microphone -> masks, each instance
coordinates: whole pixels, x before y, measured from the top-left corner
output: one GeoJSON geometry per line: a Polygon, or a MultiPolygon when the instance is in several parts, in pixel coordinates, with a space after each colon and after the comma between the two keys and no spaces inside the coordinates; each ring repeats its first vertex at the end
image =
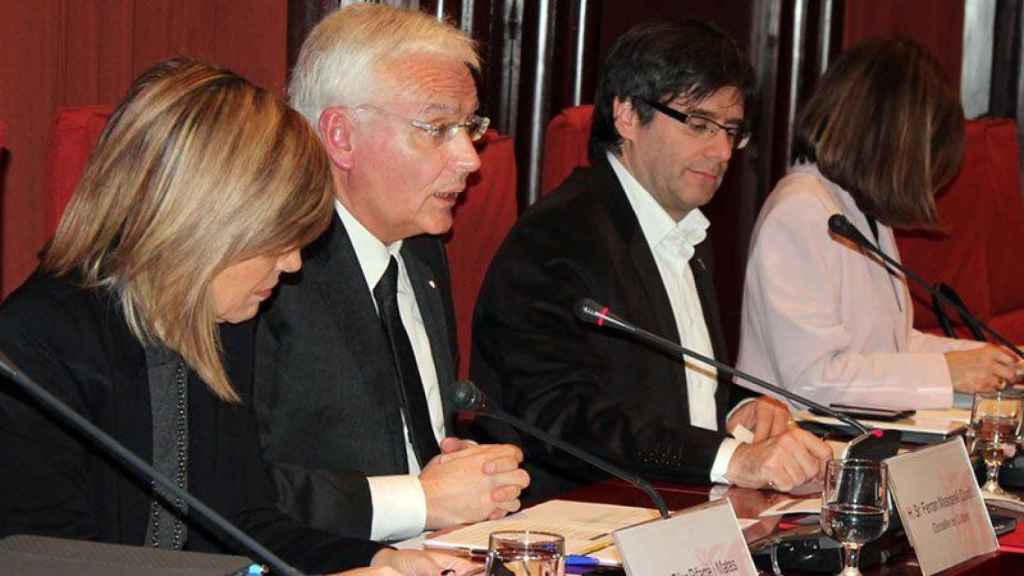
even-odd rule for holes
{"type": "Polygon", "coordinates": [[[22,372],[4,353],[0,350],[0,373],[16,384],[20,389],[52,412],[62,424],[66,424],[93,442],[103,450],[125,464],[143,482],[156,484],[187,504],[189,509],[197,511],[202,519],[231,536],[256,558],[280,574],[290,576],[302,576],[301,572],[292,567],[214,510],[168,479],[132,452],[121,443],[72,409],[22,372]]]}
{"type": "Polygon", "coordinates": [[[944,304],[956,310],[962,317],[974,322],[979,327],[1024,360],[1024,352],[1006,337],[993,329],[959,303],[951,299],[920,276],[885,253],[869,240],[842,214],[836,213],[829,217],[828,225],[831,232],[849,240],[880,257],[884,262],[915,282],[944,304]]]}
{"type": "Polygon", "coordinates": [[[455,410],[475,413],[477,415],[491,418],[508,424],[546,443],[562,450],[591,465],[634,486],[644,492],[654,503],[663,519],[669,518],[669,511],[663,499],[650,483],[639,476],[564,441],[528,423],[505,412],[489,401],[485,394],[470,380],[461,380],[445,384],[446,394],[455,410]]]}
{"type": "Polygon", "coordinates": [[[703,355],[643,329],[609,313],[608,308],[588,298],[578,300],[574,308],[577,318],[581,321],[601,327],[608,326],[630,334],[681,359],[690,357],[782,396],[796,403],[821,412],[846,424],[864,434],[869,434],[868,429],[858,421],[826,406],[737,369],[713,358],[703,355]]]}

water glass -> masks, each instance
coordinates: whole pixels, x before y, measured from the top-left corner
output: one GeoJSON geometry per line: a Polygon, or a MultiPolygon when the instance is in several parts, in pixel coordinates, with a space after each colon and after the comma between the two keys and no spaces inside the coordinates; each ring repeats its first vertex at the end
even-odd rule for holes
{"type": "Polygon", "coordinates": [[[486,576],[563,576],[565,571],[565,546],[563,536],[554,533],[535,531],[503,531],[491,533],[489,540],[489,547],[485,570],[486,576]]]}
{"type": "Polygon", "coordinates": [[[844,460],[833,460],[827,463],[822,496],[821,528],[830,537],[840,543],[843,549],[844,567],[840,576],[860,576],[859,555],[862,546],[882,536],[889,524],[889,498],[887,469],[885,463],[868,460],[848,459],[844,460]]]}
{"type": "Polygon", "coordinates": [[[999,485],[999,471],[1005,459],[1015,455],[1021,424],[1024,405],[1024,395],[1015,390],[1003,390],[975,394],[971,420],[971,429],[973,440],[973,450],[981,455],[986,465],[987,479],[981,489],[983,493],[1004,496],[1009,496],[999,485]]]}

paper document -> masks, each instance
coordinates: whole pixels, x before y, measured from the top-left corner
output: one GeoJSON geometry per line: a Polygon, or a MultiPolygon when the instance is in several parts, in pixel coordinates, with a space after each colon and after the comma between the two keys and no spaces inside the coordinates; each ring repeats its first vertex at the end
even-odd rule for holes
{"type": "MultiPolygon", "coordinates": [[[[920,435],[932,435],[943,437],[954,433],[968,425],[970,421],[970,410],[954,409],[944,410],[919,410],[911,417],[887,422],[864,419],[859,420],[869,428],[890,429],[920,435]]],[[[832,426],[846,426],[834,418],[823,416],[819,416],[804,410],[799,412],[795,416],[797,420],[809,421],[832,426]]]]}
{"type": "Polygon", "coordinates": [[[815,498],[791,498],[782,500],[760,513],[760,517],[766,517],[790,514],[818,514],[821,512],[822,502],[820,497],[815,498]]]}
{"type": "Polygon", "coordinates": [[[459,528],[442,535],[433,535],[424,542],[426,548],[464,549],[486,554],[490,534],[497,531],[512,530],[529,530],[551,532],[562,535],[565,539],[566,554],[588,554],[607,564],[621,564],[611,537],[612,531],[660,518],[656,509],[560,500],[551,500],[499,520],[482,522],[459,528]]]}

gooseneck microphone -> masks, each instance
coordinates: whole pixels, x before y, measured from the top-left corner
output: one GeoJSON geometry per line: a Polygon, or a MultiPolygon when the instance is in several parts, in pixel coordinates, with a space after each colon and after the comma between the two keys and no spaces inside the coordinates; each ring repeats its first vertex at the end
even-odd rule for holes
{"type": "Polygon", "coordinates": [[[302,576],[301,572],[292,567],[214,510],[168,479],[118,441],[68,406],[22,372],[4,353],[0,351],[0,375],[6,376],[24,392],[53,413],[59,421],[85,436],[104,451],[123,463],[143,482],[156,484],[188,505],[190,511],[195,510],[203,520],[232,537],[257,559],[273,569],[275,573],[291,576],[302,576]]]}
{"type": "Polygon", "coordinates": [[[1024,360],[1024,352],[1007,338],[992,328],[961,305],[949,298],[919,275],[888,255],[870,241],[842,214],[836,213],[829,217],[828,222],[829,230],[833,233],[848,240],[880,257],[884,262],[915,282],[944,304],[950,306],[965,318],[969,319],[982,329],[1024,360]]]}
{"type": "Polygon", "coordinates": [[[455,410],[469,412],[506,423],[548,444],[566,452],[587,463],[609,474],[629,483],[644,492],[654,503],[663,519],[669,518],[669,511],[663,499],[649,482],[638,476],[607,461],[559,439],[543,430],[505,412],[489,401],[484,393],[472,382],[467,379],[445,384],[447,390],[446,394],[455,410]]]}
{"type": "Polygon", "coordinates": [[[692,358],[768,390],[799,404],[821,412],[842,422],[865,434],[869,433],[868,429],[859,422],[826,406],[744,372],[717,360],[699,353],[634,325],[609,312],[608,308],[587,297],[578,301],[574,307],[575,316],[583,322],[603,327],[610,327],[626,333],[655,346],[681,359],[692,358]]]}

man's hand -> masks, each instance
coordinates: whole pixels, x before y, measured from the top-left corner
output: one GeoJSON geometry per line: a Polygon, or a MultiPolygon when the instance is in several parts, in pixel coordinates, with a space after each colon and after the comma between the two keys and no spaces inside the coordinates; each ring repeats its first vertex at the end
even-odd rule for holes
{"type": "Polygon", "coordinates": [[[454,576],[466,575],[479,566],[463,558],[435,551],[399,550],[384,548],[374,555],[369,567],[337,573],[331,576],[439,576],[443,574],[450,574],[454,576]]]}
{"type": "Polygon", "coordinates": [[[948,367],[953,388],[957,391],[967,393],[982,392],[1000,389],[1017,379],[1019,364],[1014,354],[1001,347],[989,344],[978,348],[967,350],[946,352],[944,356],[948,367]]]}
{"type": "Polygon", "coordinates": [[[742,405],[733,412],[726,425],[726,429],[731,433],[738,425],[742,425],[754,434],[754,443],[759,442],[786,432],[790,426],[792,417],[788,407],[784,402],[768,396],[761,396],[742,405]]]}
{"type": "Polygon", "coordinates": [[[739,445],[733,455],[728,466],[727,476],[733,484],[741,487],[756,488],[770,487],[783,492],[787,492],[809,481],[822,477],[826,464],[833,456],[832,449],[824,442],[812,434],[801,429],[793,427],[784,433],[756,443],[739,445]]]}
{"type": "Polygon", "coordinates": [[[529,483],[529,475],[519,467],[524,455],[518,447],[506,444],[477,445],[468,441],[447,437],[441,444],[442,453],[431,460],[419,475],[427,500],[427,529],[438,529],[458,524],[499,518],[510,512],[518,510],[520,506],[519,495],[529,483]]]}

